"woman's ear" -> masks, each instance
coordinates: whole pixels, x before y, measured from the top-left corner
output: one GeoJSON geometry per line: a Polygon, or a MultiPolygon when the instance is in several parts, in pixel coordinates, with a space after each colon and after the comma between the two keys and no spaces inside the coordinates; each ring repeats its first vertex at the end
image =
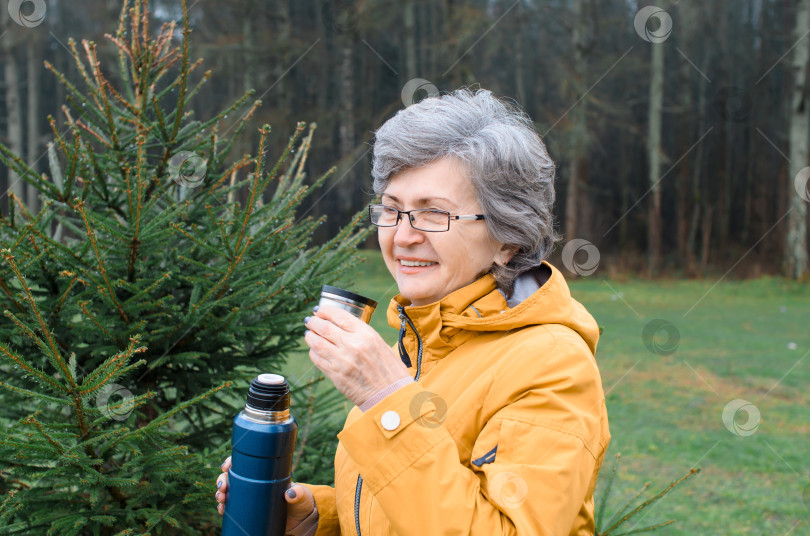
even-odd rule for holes
{"type": "Polygon", "coordinates": [[[496,257],[496,264],[502,266],[508,263],[519,251],[519,247],[515,246],[503,245],[498,253],[496,257]]]}

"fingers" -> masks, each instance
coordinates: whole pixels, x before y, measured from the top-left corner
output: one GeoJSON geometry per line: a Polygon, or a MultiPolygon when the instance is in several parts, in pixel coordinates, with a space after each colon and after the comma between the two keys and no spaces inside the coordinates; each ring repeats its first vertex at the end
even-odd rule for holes
{"type": "Polygon", "coordinates": [[[305,340],[311,347],[313,343],[318,343],[318,339],[311,335],[315,335],[323,340],[323,343],[327,343],[332,346],[338,346],[341,336],[345,331],[340,328],[327,319],[316,316],[313,316],[304,318],[305,326],[310,333],[305,333],[305,340]]]}
{"type": "MultiPolygon", "coordinates": [[[[220,489],[216,491],[215,498],[217,502],[217,510],[220,515],[224,514],[225,503],[227,502],[228,495],[227,490],[223,490],[222,488],[226,487],[227,479],[220,489]]],[[[222,475],[219,480],[222,481],[222,475]]]]}
{"type": "Polygon", "coordinates": [[[314,508],[315,503],[313,494],[308,488],[294,482],[285,494],[285,499],[288,504],[288,509],[287,514],[289,519],[300,520],[305,518],[311,513],[314,508]]]}
{"type": "Polygon", "coordinates": [[[364,325],[366,324],[354,316],[347,311],[337,307],[336,307],[326,305],[321,307],[319,307],[314,316],[327,320],[342,329],[349,332],[353,332],[358,330],[358,325],[364,325]]]}
{"type": "Polygon", "coordinates": [[[311,357],[313,352],[322,359],[328,360],[328,356],[333,354],[338,350],[338,346],[336,342],[341,332],[338,328],[326,320],[314,317],[309,317],[306,323],[307,331],[304,336],[304,340],[309,347],[311,357]]]}
{"type": "MultiPolygon", "coordinates": [[[[324,343],[331,343],[319,349],[321,353],[332,351],[352,341],[357,342],[357,337],[379,336],[371,327],[348,312],[336,307],[323,306],[316,311],[313,316],[309,316],[304,319],[305,325],[308,330],[322,339],[324,343]]],[[[305,340],[310,347],[318,343],[318,338],[314,338],[305,333],[305,340]]]]}
{"type": "Polygon", "coordinates": [[[216,486],[218,492],[226,493],[228,490],[228,473],[221,473],[217,478],[216,486]]]}
{"type": "Polygon", "coordinates": [[[217,477],[216,485],[217,489],[215,493],[215,498],[217,502],[217,510],[220,515],[224,515],[224,509],[228,494],[228,471],[231,465],[231,457],[228,457],[222,465],[221,468],[224,472],[217,477]]]}

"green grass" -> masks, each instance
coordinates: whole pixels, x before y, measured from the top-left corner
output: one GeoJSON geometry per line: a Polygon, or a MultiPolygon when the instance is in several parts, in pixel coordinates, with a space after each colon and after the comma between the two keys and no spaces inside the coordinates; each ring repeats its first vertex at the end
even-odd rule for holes
{"type": "MultiPolygon", "coordinates": [[[[595,275],[569,281],[574,297],[584,304],[604,329],[596,354],[607,398],[612,438],[603,469],[605,476],[616,453],[622,453],[622,462],[607,513],[648,481],[656,492],[696,466],[703,471],[665,497],[637,526],[630,520],[624,529],[639,528],[673,518],[677,522],[654,533],[664,535],[743,535],[796,536],[810,533],[810,470],[807,459],[810,430],[810,399],[806,387],[810,381],[810,287],[771,277],[748,281],[672,281],[606,280],[595,275]],[[721,418],[725,405],[735,399],[749,400],[761,413],[759,427],[754,434],[743,438],[728,431],[721,418]],[[641,336],[645,325],[653,319],[663,319],[675,326],[681,338],[674,354],[657,355],[648,350],[641,336]],[[807,505],[801,498],[806,487],[807,505]]],[[[381,303],[371,322],[387,341],[394,343],[397,332],[386,323],[385,310],[396,289],[377,251],[362,251],[366,261],[354,281],[344,286],[381,303]]],[[[315,372],[305,353],[291,357],[287,373],[298,378],[312,377],[315,372]]],[[[741,412],[737,421],[744,423],[747,415],[741,412]]],[[[654,340],[665,342],[660,333],[654,340]]]]}
{"type": "MultiPolygon", "coordinates": [[[[662,500],[639,527],[670,518],[677,522],[657,533],[672,535],[799,535],[810,531],[810,501],[805,505],[801,495],[810,482],[806,458],[810,425],[810,399],[805,388],[810,380],[810,286],[772,278],[744,281],[684,281],[606,281],[595,276],[571,282],[572,294],[587,307],[604,329],[596,354],[607,396],[612,438],[608,456],[622,452],[622,473],[618,478],[617,498],[626,496],[648,480],[659,490],[693,467],[701,467],[703,472],[662,500]],[[722,420],[724,406],[736,398],[750,401],[760,412],[759,428],[751,435],[743,437],[729,432],[722,420]],[[641,333],[648,321],[659,318],[671,322],[681,337],[676,351],[670,355],[657,355],[646,349],[641,333]]],[[[737,424],[745,424],[749,415],[739,411],[737,424]]]]}

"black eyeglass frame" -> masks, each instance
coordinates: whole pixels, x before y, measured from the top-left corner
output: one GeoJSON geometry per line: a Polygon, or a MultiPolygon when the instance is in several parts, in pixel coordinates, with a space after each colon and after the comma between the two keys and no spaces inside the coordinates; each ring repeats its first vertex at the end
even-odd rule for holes
{"type": "Polygon", "coordinates": [[[424,232],[449,232],[451,220],[470,220],[477,221],[486,219],[486,215],[482,214],[468,215],[453,215],[447,211],[435,209],[414,209],[406,211],[397,209],[388,205],[380,204],[368,204],[368,212],[371,223],[379,227],[395,227],[399,224],[403,214],[407,214],[409,223],[412,228],[424,232]],[[422,229],[414,225],[415,217],[411,214],[421,212],[429,212],[447,215],[447,228],[442,230],[426,229],[422,229]],[[372,213],[375,207],[380,207],[397,211],[397,217],[394,223],[390,225],[381,225],[375,222],[372,213]]]}

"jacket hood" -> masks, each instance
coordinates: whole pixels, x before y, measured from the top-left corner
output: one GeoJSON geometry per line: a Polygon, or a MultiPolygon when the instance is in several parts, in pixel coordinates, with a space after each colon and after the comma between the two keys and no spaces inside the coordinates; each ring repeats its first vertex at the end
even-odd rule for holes
{"type": "MultiPolygon", "coordinates": [[[[403,313],[411,320],[420,337],[407,330],[403,339],[409,355],[420,346],[431,354],[426,356],[427,361],[443,357],[472,336],[481,332],[506,332],[544,324],[558,324],[566,326],[578,333],[587,344],[591,351],[595,352],[599,336],[599,329],[595,320],[580,303],[573,298],[562,273],[544,260],[543,265],[552,272],[544,284],[512,307],[497,288],[493,276],[489,274],[431,304],[414,306],[399,294],[390,301],[387,313],[388,324],[401,330],[404,322],[403,313]]],[[[542,268],[537,268],[521,275],[522,278],[538,276],[542,268]]]]}

